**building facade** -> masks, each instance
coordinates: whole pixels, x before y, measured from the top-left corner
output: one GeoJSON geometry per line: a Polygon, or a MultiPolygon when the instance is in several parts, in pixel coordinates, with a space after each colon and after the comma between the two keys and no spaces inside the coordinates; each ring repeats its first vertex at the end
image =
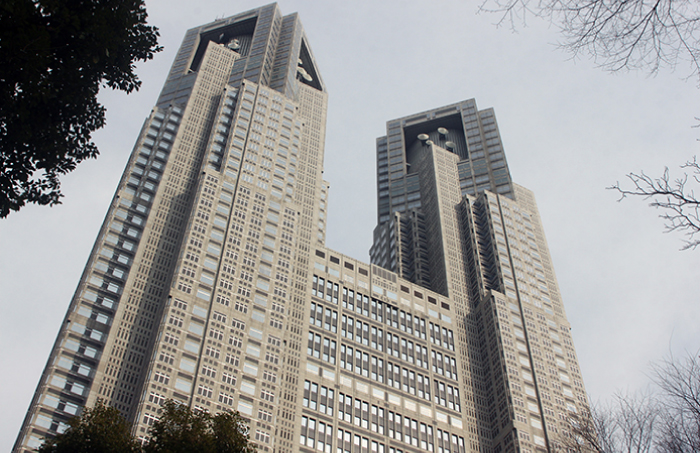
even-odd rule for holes
{"type": "Polygon", "coordinates": [[[146,119],[65,318],[13,451],[32,451],[47,437],[64,431],[68,419],[101,399],[118,408],[131,423],[136,436],[146,437],[163,401],[170,399],[207,411],[237,410],[249,420],[251,438],[261,451],[362,453],[532,451],[551,449],[565,430],[566,413],[586,408],[585,393],[534,199],[528,191],[511,182],[492,110],[478,111],[473,100],[387,123],[387,136],[378,140],[378,223],[368,265],[324,247],[328,184],[322,179],[327,93],[297,14],[285,15],[273,4],[188,30],[155,107],[146,119]]]}
{"type": "Polygon", "coordinates": [[[372,263],[393,272],[399,277],[437,293],[436,299],[451,308],[454,325],[457,361],[460,366],[462,395],[467,395],[462,406],[463,425],[468,426],[469,446],[475,450],[498,451],[548,451],[569,438],[570,414],[588,411],[587,398],[540,218],[532,193],[511,180],[493,109],[478,110],[474,99],[463,102],[387,122],[387,135],[377,140],[378,223],[370,252],[372,263]]]}

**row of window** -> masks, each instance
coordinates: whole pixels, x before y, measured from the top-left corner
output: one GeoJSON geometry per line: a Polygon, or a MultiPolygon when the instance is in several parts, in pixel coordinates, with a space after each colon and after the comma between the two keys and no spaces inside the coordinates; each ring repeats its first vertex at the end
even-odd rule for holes
{"type": "Polygon", "coordinates": [[[322,337],[322,336],[313,332],[309,332],[308,336],[307,355],[320,359],[335,366],[336,360],[337,342],[326,337],[322,337]]]}
{"type": "MultiPolygon", "coordinates": [[[[415,447],[420,447],[423,451],[434,452],[437,443],[437,453],[465,453],[465,445],[463,437],[438,429],[435,437],[432,426],[422,423],[418,425],[411,419],[408,425],[408,438],[405,433],[402,441],[415,447]]],[[[337,432],[337,453],[403,453],[401,449],[389,447],[388,452],[384,444],[339,428],[337,432]]],[[[309,428],[312,418],[301,422],[306,423],[307,429],[303,432],[301,443],[309,446],[308,440],[310,432],[309,428]]],[[[324,426],[326,433],[329,428],[324,426]]]]}
{"type": "Polygon", "coordinates": [[[337,305],[338,303],[339,289],[339,285],[330,281],[326,281],[324,278],[314,275],[312,285],[312,295],[333,303],[337,305]]]}
{"type": "Polygon", "coordinates": [[[211,151],[209,158],[211,168],[217,171],[221,169],[221,162],[224,152],[222,145],[225,144],[228,137],[229,127],[232,118],[238,92],[238,89],[227,90],[224,103],[216,130],[215,140],[211,144],[211,151]]]}
{"type": "MultiPolygon", "coordinates": [[[[408,363],[415,364],[419,367],[429,370],[428,348],[389,332],[385,334],[383,329],[374,326],[346,315],[342,315],[341,322],[341,333],[342,337],[366,346],[371,346],[375,350],[387,353],[408,363]]],[[[320,358],[323,353],[323,360],[335,365],[336,341],[324,337],[322,347],[320,335],[309,332],[308,355],[320,358]]],[[[310,323],[333,333],[337,332],[337,311],[313,302],[311,306],[310,323]]],[[[432,365],[432,371],[457,381],[457,366],[456,359],[433,349],[431,353],[432,365]]],[[[439,326],[429,323],[430,327],[431,339],[436,339],[436,344],[441,337],[439,326]]],[[[351,358],[341,358],[350,371],[354,371],[351,358]]],[[[443,328],[444,338],[453,340],[452,332],[443,328]]],[[[361,367],[358,371],[359,374],[365,374],[370,372],[361,367]]],[[[347,346],[346,352],[352,356],[353,347],[347,346]]]]}
{"type": "MultiPolygon", "coordinates": [[[[370,377],[373,381],[385,384],[431,402],[431,383],[429,377],[388,361],[385,363],[383,359],[341,343],[340,352],[340,368],[364,377],[370,377]]],[[[434,403],[458,412],[461,408],[458,387],[433,379],[434,403]]]]}
{"type": "Polygon", "coordinates": [[[333,416],[333,410],[335,402],[335,393],[333,389],[318,384],[305,379],[304,388],[303,407],[305,407],[329,416],[333,416]]]}
{"type": "MultiPolygon", "coordinates": [[[[342,304],[343,308],[350,310],[379,322],[395,328],[424,340],[430,337],[430,342],[449,350],[454,351],[455,347],[454,335],[452,330],[438,325],[431,322],[427,323],[425,319],[411,314],[385,303],[353,291],[353,290],[343,287],[342,304]]],[[[323,327],[327,330],[335,333],[337,328],[337,311],[325,308],[321,304],[313,303],[310,323],[319,327],[323,327]]],[[[338,285],[314,275],[312,294],[318,297],[324,297],[321,288],[326,287],[332,296],[325,299],[333,303],[336,297],[338,285]]],[[[355,320],[344,314],[343,319],[355,320]]],[[[362,322],[358,319],[357,323],[362,326],[362,322]]]]}
{"type": "Polygon", "coordinates": [[[310,324],[320,328],[322,328],[332,333],[337,333],[338,315],[338,311],[322,306],[324,305],[313,302],[311,303],[310,324]]]}

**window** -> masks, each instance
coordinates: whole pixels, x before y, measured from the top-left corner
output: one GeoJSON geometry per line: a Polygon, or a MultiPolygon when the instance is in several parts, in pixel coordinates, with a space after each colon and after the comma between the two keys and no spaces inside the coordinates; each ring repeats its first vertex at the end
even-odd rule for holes
{"type": "Polygon", "coordinates": [[[150,392],[149,398],[149,402],[150,402],[157,405],[161,405],[166,399],[166,397],[162,395],[155,392],[150,392]]]}
{"type": "Polygon", "coordinates": [[[304,384],[304,389],[303,406],[330,416],[333,416],[334,398],[334,390],[325,386],[321,386],[314,382],[306,380],[304,384]]]}
{"type": "Polygon", "coordinates": [[[273,416],[271,412],[261,409],[259,409],[258,414],[258,418],[261,420],[270,423],[274,422],[273,421],[273,416]]]}
{"type": "Polygon", "coordinates": [[[260,442],[269,443],[270,441],[270,434],[264,431],[257,429],[255,435],[255,440],[260,442]]]}
{"type": "Polygon", "coordinates": [[[224,332],[220,330],[211,328],[209,332],[209,337],[219,341],[223,341],[224,336],[224,332]]]}
{"type": "Polygon", "coordinates": [[[217,372],[214,368],[204,365],[203,364],[201,371],[202,375],[213,378],[217,377],[216,376],[217,372]]]}
{"type": "Polygon", "coordinates": [[[236,377],[233,375],[223,371],[222,376],[222,382],[223,382],[230,385],[235,385],[236,383],[236,377]]]}
{"type": "Polygon", "coordinates": [[[197,391],[197,394],[201,395],[207,398],[211,398],[213,391],[212,389],[204,385],[199,384],[197,391]]]}
{"type": "Polygon", "coordinates": [[[281,340],[278,338],[272,335],[268,335],[268,343],[274,346],[279,347],[281,346],[281,340]]]}
{"type": "Polygon", "coordinates": [[[320,358],[321,342],[321,336],[318,334],[314,334],[313,332],[309,332],[308,338],[307,351],[307,355],[317,358],[320,358]]]}
{"type": "Polygon", "coordinates": [[[228,353],[226,355],[225,362],[235,367],[239,366],[239,357],[235,355],[228,353]]]}
{"type": "Polygon", "coordinates": [[[205,354],[216,359],[220,358],[220,350],[211,346],[207,346],[205,350],[205,354]]]}
{"type": "Polygon", "coordinates": [[[266,354],[265,359],[267,363],[269,363],[277,365],[279,364],[279,356],[276,354],[272,353],[268,351],[266,354]]]}
{"type": "Polygon", "coordinates": [[[238,337],[232,333],[230,337],[229,338],[229,344],[235,347],[240,348],[242,347],[242,340],[238,337]]]}
{"type": "Polygon", "coordinates": [[[165,352],[161,352],[159,356],[159,361],[161,361],[167,364],[172,365],[174,364],[174,356],[170,354],[165,352]]]}
{"type": "Polygon", "coordinates": [[[276,374],[266,370],[263,373],[263,379],[268,381],[272,383],[276,383],[277,381],[277,376],[276,374]]]}
{"type": "Polygon", "coordinates": [[[155,372],[154,375],[154,381],[155,381],[162,384],[168,384],[170,379],[168,375],[164,373],[159,372],[155,372]]]}
{"type": "Polygon", "coordinates": [[[224,392],[220,392],[219,395],[218,400],[219,402],[227,405],[232,406],[234,402],[234,397],[224,392]]]}
{"type": "Polygon", "coordinates": [[[274,402],[275,398],[275,397],[274,393],[268,390],[262,389],[260,393],[260,398],[267,401],[272,402],[274,402]]]}

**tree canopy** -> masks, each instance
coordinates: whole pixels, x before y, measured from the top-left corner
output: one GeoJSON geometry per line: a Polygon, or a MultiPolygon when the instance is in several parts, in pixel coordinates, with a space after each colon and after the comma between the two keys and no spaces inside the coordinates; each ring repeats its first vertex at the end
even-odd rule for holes
{"type": "Polygon", "coordinates": [[[140,446],[130,433],[130,426],[116,408],[105,405],[101,400],[92,408],[86,408],[79,417],[74,417],[68,422],[69,426],[65,432],[47,441],[38,449],[39,453],[134,453],[142,451],[140,446]]]}
{"type": "Polygon", "coordinates": [[[212,416],[209,412],[192,410],[184,405],[180,405],[172,401],[166,401],[163,406],[163,412],[158,420],[153,425],[149,432],[150,440],[144,449],[145,453],[186,453],[192,451],[192,446],[196,446],[196,450],[201,453],[255,453],[255,448],[249,444],[248,427],[238,412],[224,411],[212,416]]]}
{"type": "Polygon", "coordinates": [[[245,421],[238,412],[224,411],[215,415],[169,400],[163,403],[160,416],[149,431],[149,438],[143,446],[131,435],[129,425],[117,409],[98,401],[94,408],[85,408],[81,415],[70,420],[68,429],[54,438],[48,440],[39,448],[38,453],[188,453],[194,451],[201,453],[255,453],[255,447],[249,442],[248,427],[245,421]]]}
{"type": "Polygon", "coordinates": [[[79,162],[99,155],[90,135],[105,125],[105,109],[96,99],[102,85],[129,93],[139,88],[140,82],[135,73],[135,62],[150,60],[159,50],[157,28],[146,24],[147,14],[143,0],[3,0],[0,4],[0,85],[0,219],[28,203],[51,205],[60,203],[61,194],[59,177],[75,169],[79,162]]]}

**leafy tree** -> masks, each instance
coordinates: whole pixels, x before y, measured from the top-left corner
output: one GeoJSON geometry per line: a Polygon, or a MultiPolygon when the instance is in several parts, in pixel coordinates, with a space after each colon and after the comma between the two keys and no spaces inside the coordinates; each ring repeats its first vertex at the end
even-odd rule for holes
{"type": "Polygon", "coordinates": [[[90,135],[105,125],[105,109],[96,100],[101,85],[129,93],[139,88],[140,82],[135,73],[135,61],[148,61],[162,48],[157,45],[158,28],[146,25],[147,15],[143,0],[3,0],[0,4],[0,131],[0,219],[28,203],[51,205],[60,203],[61,194],[59,177],[75,169],[79,162],[99,155],[90,135]]]}
{"type": "Polygon", "coordinates": [[[226,411],[219,413],[212,418],[212,425],[215,448],[214,452],[221,453],[229,452],[232,453],[256,453],[256,448],[249,443],[248,428],[246,423],[238,412],[232,412],[226,411]]]}
{"type": "Polygon", "coordinates": [[[514,29],[518,22],[525,23],[527,15],[545,18],[560,29],[564,39],[560,46],[577,56],[581,53],[590,54],[600,66],[611,71],[626,69],[642,69],[654,73],[664,66],[673,68],[679,63],[687,64],[690,70],[690,77],[700,77],[700,3],[693,0],[629,0],[625,1],[609,0],[484,0],[480,10],[501,13],[500,24],[509,23],[514,29]]]}
{"type": "Polygon", "coordinates": [[[192,409],[169,400],[164,403],[159,420],[154,423],[149,432],[150,439],[145,448],[145,453],[189,453],[196,447],[196,451],[202,453],[255,453],[255,449],[249,442],[248,427],[238,412],[223,411],[213,416],[207,412],[192,409]]]}
{"type": "Polygon", "coordinates": [[[117,409],[106,405],[99,400],[93,409],[85,408],[81,415],[70,420],[68,429],[54,438],[47,439],[37,453],[189,453],[193,451],[200,453],[255,453],[256,449],[249,441],[247,424],[238,412],[224,411],[215,415],[188,407],[168,399],[162,406],[162,410],[159,420],[154,423],[149,432],[150,438],[143,448],[130,432],[130,426],[117,409]]]}
{"type": "Polygon", "coordinates": [[[196,446],[198,451],[206,452],[213,451],[213,440],[209,430],[210,415],[202,411],[193,411],[188,407],[169,400],[163,404],[163,411],[158,421],[155,422],[149,431],[150,440],[145,449],[147,453],[164,452],[174,453],[191,451],[191,446],[196,446]]]}
{"type": "Polygon", "coordinates": [[[105,405],[102,401],[98,401],[95,407],[84,409],[81,415],[73,418],[68,422],[69,426],[65,432],[47,440],[38,450],[39,453],[135,453],[142,451],[140,446],[130,433],[130,426],[116,408],[105,405]]]}

